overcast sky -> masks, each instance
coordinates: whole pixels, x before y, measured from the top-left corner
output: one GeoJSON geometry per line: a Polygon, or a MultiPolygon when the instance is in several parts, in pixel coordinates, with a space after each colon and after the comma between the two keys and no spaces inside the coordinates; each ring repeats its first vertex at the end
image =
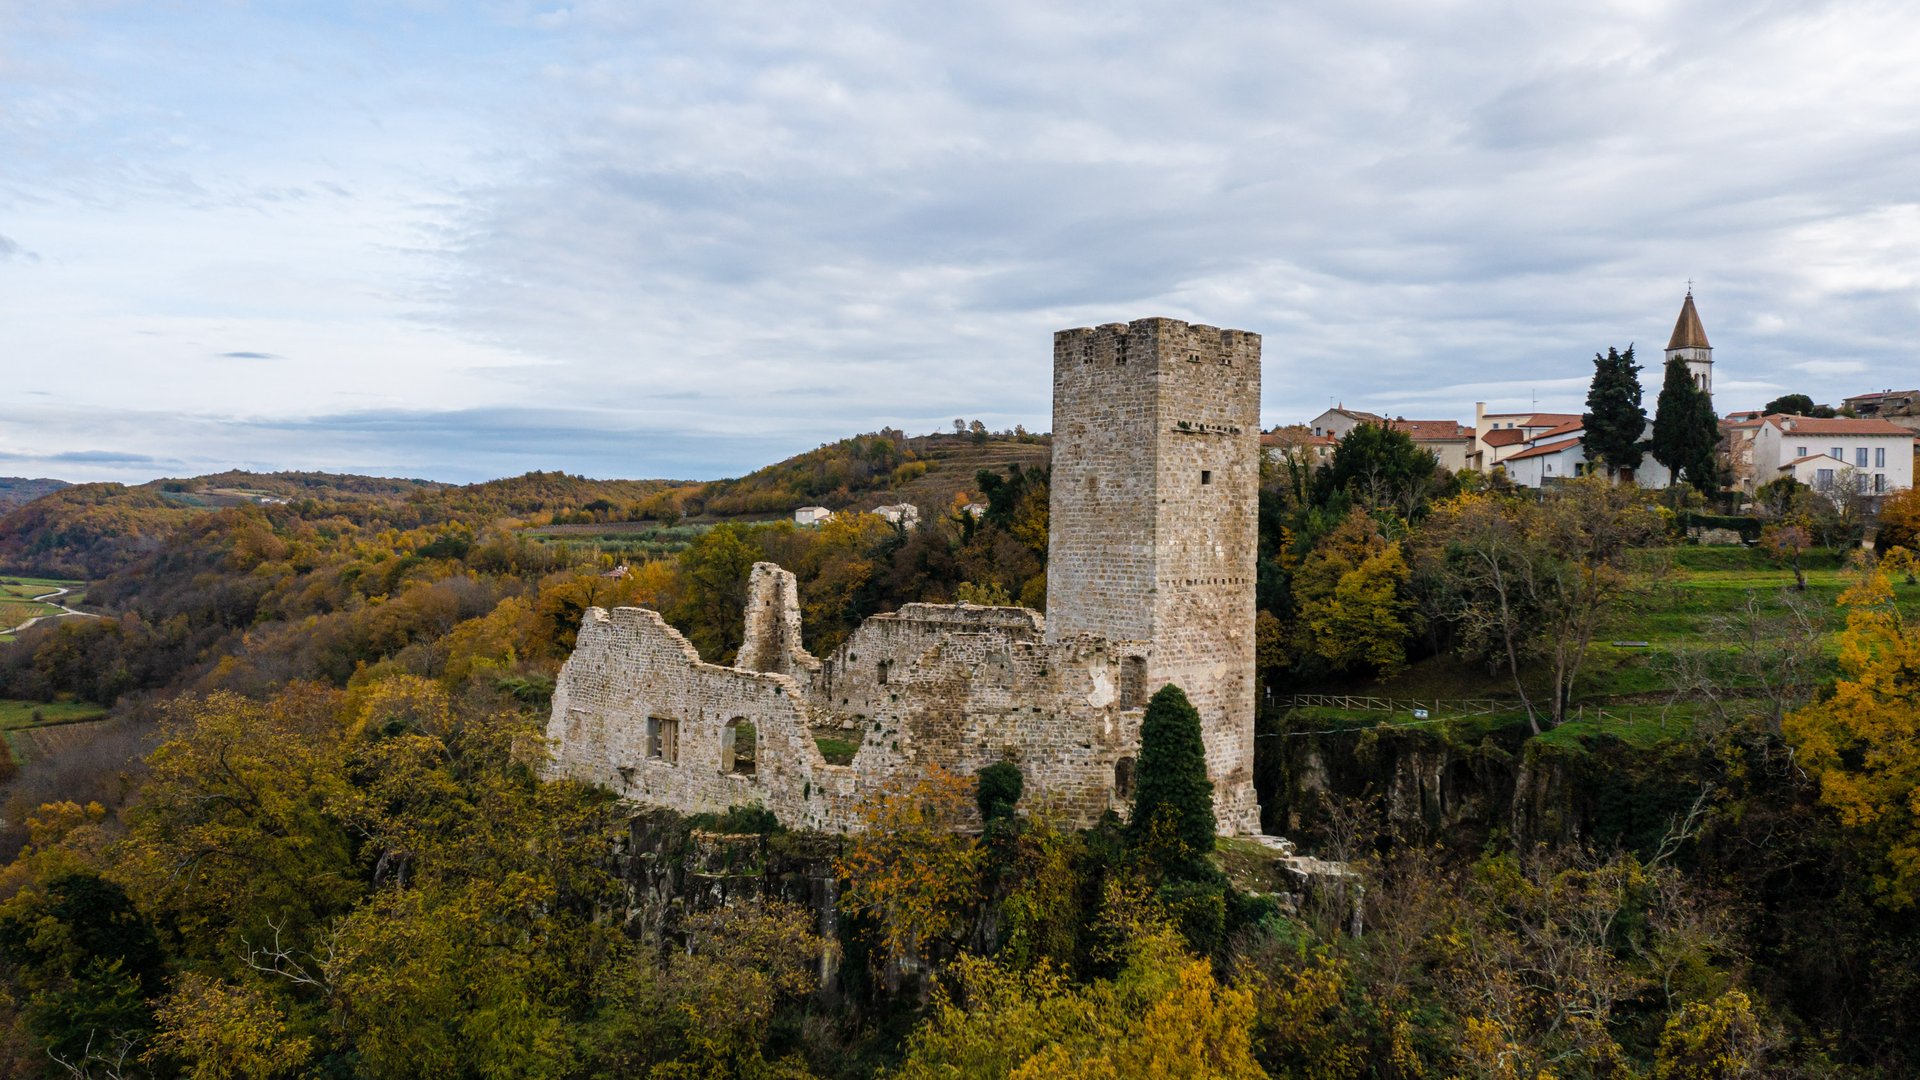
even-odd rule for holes
{"type": "Polygon", "coordinates": [[[1825,401],[1920,379],[1920,12],[1903,3],[1544,4],[1444,3],[1243,4],[837,3],[58,3],[0,0],[0,473],[131,481],[229,468],[316,468],[466,481],[544,468],[622,477],[731,475],[858,430],[947,428],[956,416],[1047,429],[1053,329],[1163,314],[1263,333],[1265,422],[1307,419],[1333,401],[1392,415],[1470,419],[1474,405],[1579,411],[1595,350],[1638,343],[1652,402],[1660,356],[1690,277],[1713,345],[1722,412],[1799,390],[1825,401]]]}

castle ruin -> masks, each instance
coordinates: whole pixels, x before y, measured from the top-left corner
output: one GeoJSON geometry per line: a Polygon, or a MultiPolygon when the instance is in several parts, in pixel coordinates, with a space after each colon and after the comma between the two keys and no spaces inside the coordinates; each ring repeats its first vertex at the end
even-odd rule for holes
{"type": "Polygon", "coordinates": [[[963,775],[1004,760],[1022,769],[1030,799],[1080,827],[1128,806],[1143,707],[1151,693],[1169,681],[1182,687],[1200,712],[1221,831],[1258,833],[1260,813],[1253,788],[1255,567],[1257,540],[1260,338],[1254,333],[1152,318],[1056,332],[1047,614],[1016,607],[915,604],[866,620],[831,656],[816,659],[802,647],[796,579],[773,563],[756,564],[749,585],[744,643],[732,668],[708,663],[655,612],[641,608],[590,609],[556,687],[548,731],[555,772],[605,784],[625,797],[693,814],[759,803],[791,827],[844,831],[858,827],[860,803],[890,783],[910,783],[937,765],[963,775]],[[844,765],[830,761],[821,744],[855,750],[844,765]]]}

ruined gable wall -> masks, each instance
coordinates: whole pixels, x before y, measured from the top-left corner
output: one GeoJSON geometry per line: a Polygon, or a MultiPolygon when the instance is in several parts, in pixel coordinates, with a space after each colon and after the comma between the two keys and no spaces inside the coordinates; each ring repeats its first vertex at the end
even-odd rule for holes
{"type": "Polygon", "coordinates": [[[849,818],[858,796],[851,768],[827,765],[814,744],[801,688],[790,676],[742,671],[703,663],[689,643],[652,610],[619,607],[610,613],[595,607],[583,620],[576,646],[557,683],[547,736],[555,754],[549,772],[603,784],[622,796],[691,813],[714,812],[758,802],[791,826],[836,830],[849,818]],[[745,776],[722,772],[724,729],[736,717],[750,721],[755,727],[755,775],[745,776]],[[650,758],[646,724],[650,717],[677,721],[678,752],[673,763],[650,758]]]}
{"type": "Polygon", "coordinates": [[[751,569],[744,615],[743,642],[734,665],[741,670],[796,675],[817,671],[820,663],[803,646],[801,614],[795,575],[770,562],[756,562],[751,569]]]}
{"type": "Polygon", "coordinates": [[[558,683],[547,735],[557,753],[549,771],[607,785],[621,796],[694,814],[759,803],[791,826],[840,832],[859,827],[858,806],[889,783],[912,784],[936,764],[964,776],[1003,759],[1017,764],[1028,781],[1028,807],[1045,806],[1073,825],[1090,825],[1109,809],[1125,812],[1125,797],[1114,789],[1116,763],[1136,753],[1140,718],[1138,682],[1141,647],[1089,639],[1044,643],[1040,615],[1023,609],[911,604],[901,612],[869,619],[818,671],[795,677],[707,665],[681,636],[652,610],[590,610],[558,683]],[[747,777],[724,772],[724,728],[736,717],[753,723],[756,735],[755,774],[747,777]],[[815,730],[838,730],[861,742],[851,766],[828,765],[814,743],[815,730]],[[677,720],[678,754],[671,763],[649,757],[648,718],[677,720]],[[888,681],[877,678],[885,661],[888,681]]]}

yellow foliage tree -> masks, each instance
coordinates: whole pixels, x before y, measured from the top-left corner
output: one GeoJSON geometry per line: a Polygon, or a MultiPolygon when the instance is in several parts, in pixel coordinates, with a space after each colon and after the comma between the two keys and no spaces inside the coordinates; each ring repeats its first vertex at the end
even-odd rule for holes
{"type": "Polygon", "coordinates": [[[1048,963],[1022,973],[970,955],[955,960],[952,983],[938,992],[931,1015],[910,1040],[907,1059],[893,1076],[906,1080],[958,1076],[986,1078],[1105,1080],[1146,1077],[1186,1080],[1265,1077],[1252,1055],[1251,1032],[1255,1010],[1251,993],[1219,984],[1208,963],[1185,952],[1172,929],[1156,924],[1134,940],[1130,959],[1116,978],[1074,988],[1048,963]]]}
{"type": "Polygon", "coordinates": [[[1884,903],[1896,909],[1910,907],[1920,895],[1920,633],[1906,623],[1894,597],[1893,585],[1882,568],[1865,568],[1839,599],[1848,610],[1846,628],[1839,636],[1841,674],[1830,697],[1786,717],[1784,733],[1798,748],[1801,762],[1819,779],[1822,802],[1834,809],[1845,826],[1873,835],[1884,858],[1873,882],[1884,903]]]}
{"type": "Polygon", "coordinates": [[[979,842],[958,830],[975,819],[974,780],[948,771],[935,764],[924,778],[911,785],[892,781],[860,811],[864,826],[836,861],[836,874],[848,883],[840,901],[843,911],[867,918],[875,928],[876,958],[885,961],[916,955],[923,942],[954,935],[962,928],[965,909],[973,898],[983,855],[979,842]]]}
{"type": "Polygon", "coordinates": [[[1751,999],[1741,991],[1731,990],[1711,1002],[1687,1004],[1668,1019],[1659,1044],[1653,1076],[1657,1080],[1731,1080],[1769,1075],[1764,1069],[1764,1059],[1774,1040],[1757,1014],[1751,999]]]}
{"type": "Polygon", "coordinates": [[[286,1016],[272,997],[256,986],[217,981],[196,973],[183,973],[156,1011],[159,1029],[147,1059],[176,1061],[183,1066],[181,1075],[196,1080],[264,1080],[294,1074],[313,1053],[314,1039],[290,1032],[286,1016]]]}

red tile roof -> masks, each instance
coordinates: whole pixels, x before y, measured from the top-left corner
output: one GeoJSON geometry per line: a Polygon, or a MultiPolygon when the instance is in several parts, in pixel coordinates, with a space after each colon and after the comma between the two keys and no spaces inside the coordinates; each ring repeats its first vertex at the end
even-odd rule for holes
{"type": "Polygon", "coordinates": [[[1548,439],[1574,432],[1582,431],[1584,427],[1583,419],[1576,418],[1572,421],[1559,424],[1548,430],[1539,433],[1532,438],[1539,439],[1548,439]]]}
{"type": "Polygon", "coordinates": [[[1417,441],[1444,441],[1465,440],[1473,438],[1473,430],[1453,420],[1417,420],[1397,419],[1387,423],[1391,429],[1404,432],[1417,441]]]}
{"type": "Polygon", "coordinates": [[[1912,435],[1912,430],[1886,420],[1847,418],[1816,418],[1776,414],[1765,417],[1765,421],[1796,435],[1860,436],[1893,435],[1912,435]]]}
{"type": "MultiPolygon", "coordinates": [[[[1823,453],[1803,456],[1780,466],[1781,470],[1789,469],[1800,464],[1818,459],[1837,460],[1830,454],[1823,453]]],[[[1845,465],[1843,461],[1839,463],[1845,465]]]]}
{"type": "Polygon", "coordinates": [[[1529,437],[1524,430],[1516,428],[1490,430],[1482,440],[1487,446],[1506,446],[1526,442],[1529,437]]]}
{"type": "Polygon", "coordinates": [[[1576,438],[1562,440],[1557,442],[1535,446],[1525,451],[1505,459],[1509,461],[1545,455],[1558,452],[1579,444],[1580,440],[1576,438]]]}

